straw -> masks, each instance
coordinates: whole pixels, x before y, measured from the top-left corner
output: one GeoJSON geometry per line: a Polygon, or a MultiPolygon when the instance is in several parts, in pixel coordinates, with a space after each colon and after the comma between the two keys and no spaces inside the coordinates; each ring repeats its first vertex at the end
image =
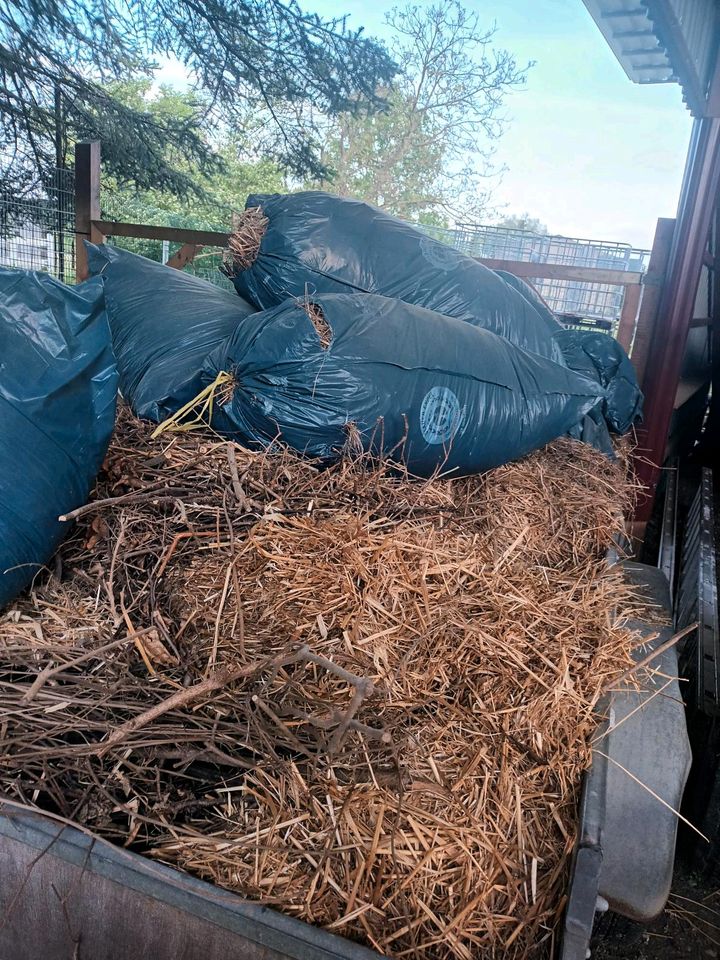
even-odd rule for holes
{"type": "Polygon", "coordinates": [[[259,253],[261,241],[265,234],[269,221],[260,206],[245,209],[237,219],[236,229],[229,235],[228,246],[224,254],[221,270],[230,278],[247,269],[255,262],[259,253]]]}
{"type": "Polygon", "coordinates": [[[541,957],[556,928],[575,833],[580,779],[589,761],[601,692],[630,669],[635,637],[625,626],[641,607],[605,554],[634,498],[622,458],[614,463],[575,440],[561,439],[526,459],[475,478],[418,480],[358,452],[325,470],[276,444],[271,452],[252,452],[199,431],[151,437],[151,428],[122,411],[92,508],[75,510],[76,531],[57,556],[63,580],[47,575],[0,617],[0,713],[3,725],[1,792],[261,902],[399,958],[541,957]]]}
{"type": "Polygon", "coordinates": [[[222,403],[229,399],[236,384],[234,375],[225,371],[221,371],[212,382],[204,388],[192,399],[181,407],[173,414],[157,426],[150,436],[154,439],[167,432],[185,432],[204,428],[210,426],[216,397],[222,403]]]}

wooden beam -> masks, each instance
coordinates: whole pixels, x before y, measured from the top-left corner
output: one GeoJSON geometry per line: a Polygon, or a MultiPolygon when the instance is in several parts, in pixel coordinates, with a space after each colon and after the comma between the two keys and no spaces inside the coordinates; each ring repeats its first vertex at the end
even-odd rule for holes
{"type": "Polygon", "coordinates": [[[638,315],[634,340],[632,346],[631,356],[640,385],[643,386],[650,347],[654,336],[658,315],[658,310],[662,292],[662,285],[666,275],[676,220],[670,218],[658,218],[647,272],[644,279],[642,299],[638,315]]]}
{"type": "Polygon", "coordinates": [[[162,240],[187,244],[226,247],[229,237],[229,233],[178,228],[109,221],[103,221],[98,219],[93,221],[93,226],[105,236],[115,236],[162,240]]]}
{"type": "Polygon", "coordinates": [[[100,142],[89,142],[77,143],[75,147],[75,249],[76,281],[81,282],[89,277],[87,257],[83,241],[88,239],[95,243],[102,238],[93,227],[93,222],[100,218],[100,165],[101,159],[100,142]]]}
{"type": "Polygon", "coordinates": [[[629,285],[624,288],[624,294],[617,335],[617,340],[629,354],[632,343],[638,317],[638,309],[640,304],[642,289],[640,285],[629,285]]]}
{"type": "Polygon", "coordinates": [[[202,249],[202,245],[191,243],[186,243],[174,254],[166,261],[166,265],[178,269],[182,269],[188,264],[192,262],[197,254],[202,249]]]}
{"type": "Polygon", "coordinates": [[[504,270],[522,278],[553,279],[594,282],[628,286],[641,284],[643,275],[639,272],[548,263],[541,263],[489,258],[475,258],[485,265],[494,270],[504,270]]]}

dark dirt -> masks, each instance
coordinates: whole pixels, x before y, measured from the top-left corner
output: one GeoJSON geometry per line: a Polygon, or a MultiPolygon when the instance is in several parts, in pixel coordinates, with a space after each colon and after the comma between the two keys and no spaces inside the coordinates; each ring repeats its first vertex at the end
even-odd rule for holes
{"type": "Polygon", "coordinates": [[[677,868],[671,896],[664,912],[648,926],[635,923],[613,914],[608,914],[598,920],[592,942],[592,960],[689,960],[713,960],[720,957],[720,892],[715,885],[709,890],[706,883],[699,877],[677,868]]]}

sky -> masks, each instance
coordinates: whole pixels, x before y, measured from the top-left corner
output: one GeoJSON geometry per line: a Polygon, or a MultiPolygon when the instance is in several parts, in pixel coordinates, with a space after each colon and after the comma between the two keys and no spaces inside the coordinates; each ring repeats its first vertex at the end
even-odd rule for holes
{"type": "MultiPolygon", "coordinates": [[[[497,144],[496,163],[506,168],[494,191],[493,201],[503,214],[528,213],[544,222],[551,233],[651,247],[656,218],[675,216],[692,120],[683,102],[678,84],[642,86],[630,82],[581,0],[464,0],[466,6],[479,14],[483,25],[497,25],[496,44],[509,50],[521,64],[534,60],[525,88],[508,96],[505,103],[506,130],[497,144]]],[[[302,9],[328,17],[348,13],[350,27],[364,26],[367,34],[388,39],[384,16],[399,0],[303,0],[302,9]]],[[[162,80],[182,79],[173,65],[166,66],[162,80]]]]}

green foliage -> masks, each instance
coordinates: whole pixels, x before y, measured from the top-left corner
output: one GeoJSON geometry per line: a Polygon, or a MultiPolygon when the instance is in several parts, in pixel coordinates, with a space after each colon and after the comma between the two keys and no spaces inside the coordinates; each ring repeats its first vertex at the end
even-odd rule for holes
{"type": "MultiPolygon", "coordinates": [[[[208,230],[227,230],[231,226],[233,212],[242,211],[247,194],[254,192],[281,192],[286,189],[283,171],[269,159],[254,161],[243,158],[242,144],[237,136],[227,136],[215,147],[222,164],[219,169],[199,180],[197,192],[184,198],[162,189],[133,189],[118,183],[114,177],[104,177],[101,198],[103,216],[109,219],[208,230]]],[[[175,119],[190,115],[197,105],[194,97],[162,85],[154,94],[150,78],[119,82],[111,86],[112,93],[120,102],[141,107],[154,116],[160,115],[175,119]]],[[[124,247],[153,259],[161,259],[162,243],[156,240],[123,240],[124,247]]],[[[171,156],[174,147],[169,144],[167,159],[189,176],[191,171],[181,156],[171,156]]]]}
{"type": "Polygon", "coordinates": [[[468,11],[459,0],[441,0],[428,7],[409,6],[393,9],[386,17],[395,34],[389,50],[401,68],[393,87],[377,91],[387,98],[388,111],[374,114],[344,113],[329,123],[325,129],[323,160],[334,172],[322,185],[343,195],[358,197],[385,208],[399,216],[428,223],[443,223],[450,219],[476,220],[486,212],[488,199],[487,180],[491,165],[491,143],[504,129],[500,111],[505,93],[524,83],[526,70],[518,67],[510,52],[493,47],[494,30],[482,28],[477,15],[468,11]]]}
{"type": "Polygon", "coordinates": [[[383,103],[376,90],[391,80],[396,68],[383,46],[346,27],[344,19],[324,19],[303,13],[294,0],[95,0],[0,0],[0,172],[6,185],[18,193],[49,181],[51,168],[67,163],[73,140],[98,139],[103,142],[105,170],[119,181],[184,196],[197,192],[196,175],[214,175],[223,163],[201,131],[205,123],[232,128],[244,122],[250,110],[263,119],[262,148],[267,156],[299,175],[323,175],[308,105],[326,114],[378,108],[383,103]],[[196,90],[205,93],[201,111],[199,102],[182,115],[147,110],[141,98],[122,100],[113,95],[111,81],[124,76],[147,73],[154,55],[175,56],[188,67],[196,90]]]}
{"type": "Polygon", "coordinates": [[[53,168],[66,165],[74,141],[81,139],[102,139],[106,169],[121,180],[132,181],[143,187],[153,185],[184,196],[193,189],[195,179],[166,163],[167,144],[202,173],[211,173],[219,163],[199,131],[195,110],[185,117],[153,115],[141,107],[115,99],[107,82],[117,75],[144,71],[146,60],[137,30],[129,29],[121,18],[110,17],[105,0],[32,0],[27,4],[18,4],[12,0],[0,0],[0,167],[4,181],[16,194],[50,182],[53,168]]]}

